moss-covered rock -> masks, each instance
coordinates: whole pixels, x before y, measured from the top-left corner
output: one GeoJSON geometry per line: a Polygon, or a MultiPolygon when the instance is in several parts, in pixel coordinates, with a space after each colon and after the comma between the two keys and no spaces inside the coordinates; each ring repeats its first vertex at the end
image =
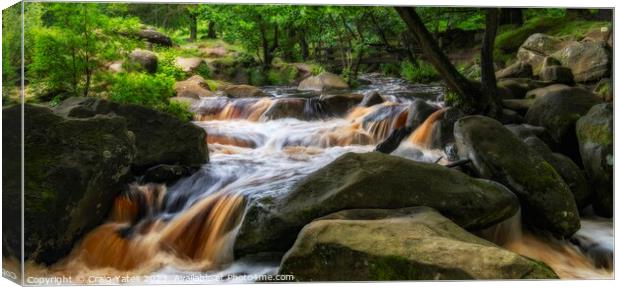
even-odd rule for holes
{"type": "Polygon", "coordinates": [[[578,119],[589,111],[592,106],[602,102],[602,100],[592,93],[580,88],[570,88],[566,89],[551,90],[535,99],[533,104],[528,111],[525,117],[526,123],[533,125],[545,127],[552,141],[548,143],[553,150],[565,154],[579,164],[581,163],[575,131],[575,124],[578,119]]]}
{"type": "Polygon", "coordinates": [[[250,85],[246,85],[242,84],[240,85],[229,85],[224,88],[223,91],[226,96],[234,98],[247,97],[264,97],[265,93],[261,90],[258,88],[250,85]]]}
{"type": "Polygon", "coordinates": [[[472,235],[433,209],[426,207],[409,208],[388,210],[382,209],[357,209],[341,211],[318,219],[305,226],[300,233],[294,245],[283,258],[279,273],[294,275],[296,281],[370,281],[393,280],[448,280],[471,279],[550,279],[558,277],[550,268],[543,264],[503,249],[487,241],[472,235]]]}
{"type": "Polygon", "coordinates": [[[510,188],[520,199],[524,222],[548,231],[560,237],[570,236],[580,228],[579,216],[574,197],[567,185],[553,167],[509,130],[496,120],[481,116],[468,116],[457,121],[454,128],[454,133],[459,154],[463,158],[471,159],[476,170],[480,176],[500,182],[510,188]]]}
{"type": "Polygon", "coordinates": [[[599,81],[599,82],[595,87],[593,91],[596,94],[603,100],[607,102],[612,102],[613,100],[613,83],[609,78],[605,78],[599,81]]]}
{"type": "Polygon", "coordinates": [[[576,127],[576,131],[579,142],[580,154],[590,183],[594,191],[594,210],[597,214],[608,217],[613,216],[613,108],[612,104],[606,103],[593,106],[588,113],[577,121],[576,127]]]}
{"type": "Polygon", "coordinates": [[[518,59],[522,62],[531,65],[534,77],[539,75],[543,65],[545,58],[549,56],[559,49],[560,49],[563,44],[561,40],[555,37],[540,33],[536,33],[529,36],[523,44],[519,48],[517,54],[518,59]]]}
{"type": "Polygon", "coordinates": [[[562,63],[562,65],[571,69],[575,82],[591,82],[609,76],[611,73],[612,54],[604,42],[572,42],[552,55],[562,63]]]}
{"type": "Polygon", "coordinates": [[[129,56],[129,60],[126,64],[130,70],[136,67],[143,69],[149,73],[154,73],[157,71],[158,63],[158,58],[156,54],[150,51],[140,49],[136,49],[131,52],[129,56]]]}
{"type": "MultiPolygon", "coordinates": [[[[128,129],[128,124],[125,118],[111,114],[80,118],[66,117],[55,114],[49,108],[25,104],[24,109],[24,228],[24,259],[47,264],[53,263],[68,253],[76,241],[84,234],[101,223],[107,215],[114,198],[123,188],[128,179],[131,164],[135,156],[134,136],[128,129]]],[[[3,181],[8,189],[3,189],[3,207],[4,225],[15,230],[3,233],[3,250],[8,251],[7,258],[20,250],[19,212],[21,191],[14,188],[19,186],[20,176],[19,165],[13,166],[5,164],[6,161],[19,163],[20,153],[4,153],[2,166],[10,168],[3,171],[3,181]]],[[[8,148],[20,147],[20,138],[12,135],[19,135],[20,125],[9,125],[9,123],[19,123],[20,107],[17,105],[3,110],[3,136],[3,145],[8,148]]]]}
{"type": "Polygon", "coordinates": [[[130,104],[119,104],[104,100],[92,98],[71,98],[64,101],[54,109],[55,113],[68,117],[85,119],[99,115],[113,114],[123,117],[127,123],[127,127],[133,134],[135,138],[135,145],[137,150],[135,158],[132,162],[133,171],[141,172],[153,166],[161,164],[179,165],[193,167],[198,167],[208,161],[208,150],[206,140],[206,131],[190,122],[184,122],[173,115],[153,110],[142,106],[130,104]]]}
{"type": "Polygon", "coordinates": [[[375,152],[362,154],[347,153],[323,168],[311,174],[295,186],[292,191],[281,197],[271,199],[267,202],[256,200],[250,204],[235,243],[236,256],[266,251],[285,251],[292,245],[299,230],[313,219],[344,209],[361,208],[398,208],[416,206],[431,206],[464,228],[473,229],[484,228],[509,217],[515,213],[518,208],[518,203],[514,194],[500,184],[486,180],[472,178],[458,171],[433,164],[417,162],[402,158],[375,152]]]}
{"type": "Polygon", "coordinates": [[[210,91],[210,89],[204,78],[198,75],[194,75],[186,80],[176,82],[174,88],[176,93],[176,97],[185,98],[198,99],[201,97],[209,97],[214,95],[214,93],[210,91]]]}

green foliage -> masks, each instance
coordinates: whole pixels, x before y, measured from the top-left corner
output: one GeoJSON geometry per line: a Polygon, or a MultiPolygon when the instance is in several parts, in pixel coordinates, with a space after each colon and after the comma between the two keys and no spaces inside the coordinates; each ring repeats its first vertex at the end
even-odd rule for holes
{"type": "Polygon", "coordinates": [[[174,87],[175,80],[169,76],[162,74],[151,75],[143,73],[133,73],[120,73],[113,76],[112,83],[109,92],[109,99],[116,102],[125,103],[138,104],[159,109],[163,109],[168,104],[169,100],[174,94],[174,87]]]}
{"type": "Polygon", "coordinates": [[[297,76],[297,68],[292,65],[283,65],[270,69],[267,73],[267,80],[269,84],[274,85],[288,85],[294,82],[297,76]]]}
{"type": "Polygon", "coordinates": [[[413,64],[409,61],[404,61],[401,65],[400,73],[401,77],[411,82],[416,83],[426,83],[434,81],[440,79],[434,67],[430,64],[426,62],[422,61],[418,61],[416,65],[413,64]]]}
{"type": "Polygon", "coordinates": [[[161,110],[163,111],[174,115],[183,121],[189,121],[193,118],[193,114],[189,111],[189,105],[186,103],[178,102],[174,101],[170,101],[168,105],[167,105],[161,110]]]}

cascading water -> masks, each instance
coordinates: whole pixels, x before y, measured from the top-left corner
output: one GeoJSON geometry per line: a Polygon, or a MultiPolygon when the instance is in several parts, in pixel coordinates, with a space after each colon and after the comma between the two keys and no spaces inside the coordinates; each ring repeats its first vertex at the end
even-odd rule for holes
{"type": "MultiPolygon", "coordinates": [[[[415,98],[421,98],[439,107],[443,88],[436,85],[410,85],[400,79],[374,77],[368,78],[372,83],[352,92],[363,94],[378,91],[385,100],[382,104],[352,107],[343,117],[335,117],[323,104],[316,94],[279,87],[269,87],[264,89],[271,97],[230,99],[225,97],[202,98],[193,108],[196,114],[195,123],[206,129],[211,161],[193,175],[168,186],[150,184],[132,187],[116,199],[109,221],[89,233],[64,260],[44,270],[30,265],[31,272],[69,274],[83,283],[103,283],[86,281],[92,275],[145,274],[181,275],[176,282],[189,278],[196,284],[195,275],[211,274],[217,277],[228,274],[270,274],[276,272],[279,260],[233,259],[233,243],[248,200],[287,193],[296,182],[347,152],[370,152],[394,130],[405,125],[409,103],[415,98]],[[279,113],[273,112],[284,107],[289,110],[279,113]]],[[[422,161],[435,162],[444,157],[443,152],[429,149],[433,126],[442,118],[444,109],[440,109],[434,113],[391,154],[422,161]]],[[[522,233],[519,219],[512,219],[483,234],[487,238],[514,251],[536,258],[531,245],[550,246],[548,242],[522,233]],[[497,234],[506,237],[502,242],[497,234]]],[[[570,268],[547,262],[568,254],[567,249],[559,249],[553,258],[540,257],[564,277],[573,277],[570,268]]],[[[577,258],[590,262],[579,249],[570,249],[577,258]]],[[[589,265],[591,270],[602,270],[589,265]]],[[[563,242],[559,246],[569,246],[563,242]]]]}

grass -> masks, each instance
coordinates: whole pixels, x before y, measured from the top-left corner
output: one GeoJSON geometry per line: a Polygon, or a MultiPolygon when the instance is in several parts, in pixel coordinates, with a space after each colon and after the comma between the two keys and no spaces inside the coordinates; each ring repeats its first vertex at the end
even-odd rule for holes
{"type": "Polygon", "coordinates": [[[408,61],[403,61],[400,68],[400,76],[410,82],[417,83],[427,83],[440,79],[434,67],[430,64],[424,61],[418,61],[416,66],[408,61]]]}

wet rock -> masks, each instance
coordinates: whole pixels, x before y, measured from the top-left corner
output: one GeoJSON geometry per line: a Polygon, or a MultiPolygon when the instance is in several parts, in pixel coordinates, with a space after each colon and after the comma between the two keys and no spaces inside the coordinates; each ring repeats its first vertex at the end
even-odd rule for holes
{"type": "Polygon", "coordinates": [[[497,181],[509,187],[520,199],[524,222],[542,229],[547,230],[559,237],[570,236],[579,229],[580,225],[578,212],[574,197],[567,185],[551,165],[529,147],[508,129],[493,119],[481,116],[468,116],[457,121],[454,128],[454,134],[460,158],[471,158],[474,167],[481,177],[497,181]]]}
{"type": "Polygon", "coordinates": [[[132,163],[133,170],[139,173],[155,165],[164,164],[179,165],[197,167],[208,161],[208,151],[206,141],[206,134],[204,130],[190,122],[183,122],[173,115],[153,110],[142,106],[130,104],[119,104],[95,98],[80,98],[76,97],[65,100],[54,109],[55,114],[76,118],[89,118],[98,115],[114,114],[124,118],[127,124],[127,129],[131,131],[135,138],[136,155],[132,163]]]}
{"type": "Polygon", "coordinates": [[[323,91],[337,89],[345,89],[349,88],[348,84],[339,76],[328,72],[323,72],[316,76],[312,76],[308,77],[300,82],[298,88],[300,90],[308,90],[323,91]]]}
{"type": "Polygon", "coordinates": [[[287,250],[293,243],[297,234],[302,227],[314,219],[343,209],[364,208],[398,208],[416,206],[431,206],[464,228],[475,229],[487,227],[513,215],[519,207],[515,195],[498,183],[469,177],[461,172],[434,164],[417,162],[397,157],[374,152],[361,154],[347,153],[321,169],[311,174],[296,185],[292,191],[280,197],[255,200],[249,206],[235,243],[235,252],[237,256],[265,251],[287,250]]]}
{"type": "Polygon", "coordinates": [[[263,97],[267,95],[263,92],[263,91],[256,87],[249,85],[245,85],[241,84],[243,85],[229,85],[224,88],[223,89],[224,94],[229,97],[235,98],[250,97],[263,97]]]}
{"type": "Polygon", "coordinates": [[[341,94],[337,95],[324,95],[320,96],[319,100],[324,103],[331,114],[338,116],[345,116],[349,110],[357,106],[361,103],[364,98],[364,95],[358,94],[341,94]]]}
{"type": "Polygon", "coordinates": [[[365,95],[361,103],[360,102],[360,106],[367,107],[383,103],[385,101],[381,95],[378,92],[374,91],[372,93],[365,95]]]}
{"type": "Polygon", "coordinates": [[[408,106],[408,115],[406,125],[406,127],[412,131],[416,129],[420,125],[434,112],[439,108],[429,104],[425,101],[420,99],[416,99],[408,106]]]}
{"type": "Polygon", "coordinates": [[[562,63],[563,66],[569,67],[572,71],[575,82],[588,82],[597,80],[609,76],[611,72],[611,62],[612,64],[611,52],[603,42],[572,42],[552,55],[562,63]]]}
{"type": "Polygon", "coordinates": [[[448,280],[471,279],[532,279],[557,278],[556,274],[546,265],[498,247],[494,244],[469,233],[430,207],[414,207],[401,209],[357,209],[340,211],[318,219],[306,225],[300,233],[293,247],[287,252],[282,261],[279,274],[294,274],[296,281],[352,281],[401,280],[448,280]]]}
{"type": "Polygon", "coordinates": [[[197,57],[191,57],[187,58],[183,57],[178,57],[176,58],[175,59],[175,66],[176,66],[182,70],[187,73],[194,73],[203,65],[207,65],[205,61],[201,58],[197,57]]]}
{"type": "Polygon", "coordinates": [[[145,70],[150,73],[156,73],[158,64],[158,59],[155,53],[145,50],[139,49],[135,49],[130,53],[129,58],[131,64],[139,66],[145,70]]]}
{"type": "Polygon", "coordinates": [[[599,98],[591,92],[578,88],[569,88],[550,91],[535,100],[525,117],[526,123],[533,125],[544,127],[549,135],[552,141],[548,143],[554,151],[563,153],[579,164],[581,163],[575,131],[575,122],[589,111],[591,107],[601,102],[599,98]]]}
{"type": "Polygon", "coordinates": [[[593,206],[595,212],[599,215],[609,217],[613,216],[613,105],[608,103],[593,106],[587,114],[579,119],[576,124],[576,132],[579,143],[579,148],[584,167],[591,185],[594,190],[593,206]]]}
{"type": "Polygon", "coordinates": [[[280,99],[276,99],[270,107],[265,111],[261,117],[261,120],[273,120],[285,118],[294,118],[302,120],[308,117],[305,112],[306,103],[306,99],[296,98],[282,98],[280,99]]]}
{"type": "Polygon", "coordinates": [[[194,173],[196,169],[185,166],[161,164],[150,168],[145,171],[144,175],[141,180],[144,183],[171,183],[183,177],[188,176],[194,173]]]}
{"type": "Polygon", "coordinates": [[[215,94],[209,90],[209,87],[204,78],[198,75],[194,75],[186,80],[176,82],[174,87],[177,97],[185,98],[198,99],[201,97],[209,97],[215,94]]]}
{"type": "MultiPolygon", "coordinates": [[[[130,167],[136,153],[133,134],[128,130],[127,122],[123,117],[111,114],[80,118],[65,117],[54,113],[49,108],[27,104],[24,107],[24,175],[26,182],[24,193],[24,258],[38,263],[51,264],[68,254],[74,244],[86,233],[103,222],[107,216],[116,195],[123,190],[129,175],[130,167]]],[[[3,153],[3,214],[4,218],[3,249],[5,258],[19,255],[21,236],[19,214],[21,214],[21,190],[17,188],[21,179],[19,165],[11,165],[6,162],[20,163],[21,153],[3,153]]],[[[21,105],[3,109],[3,152],[15,147],[19,148],[21,142],[20,129],[21,105]]]]}
{"type": "Polygon", "coordinates": [[[513,64],[495,73],[496,79],[509,78],[531,78],[533,75],[532,71],[532,67],[530,64],[518,61],[513,64]]]}
{"type": "Polygon", "coordinates": [[[442,148],[450,143],[454,143],[454,133],[453,131],[455,122],[466,115],[461,109],[454,107],[449,107],[444,109],[443,117],[438,121],[436,123],[433,128],[433,137],[431,145],[431,148],[442,148]]]}

